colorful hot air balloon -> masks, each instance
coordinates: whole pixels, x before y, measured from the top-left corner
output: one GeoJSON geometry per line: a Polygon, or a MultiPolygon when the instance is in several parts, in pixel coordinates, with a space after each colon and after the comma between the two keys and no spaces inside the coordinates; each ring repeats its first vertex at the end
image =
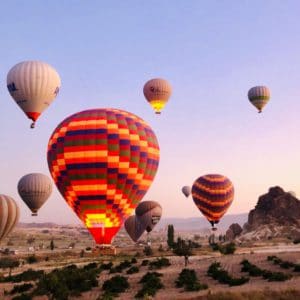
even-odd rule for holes
{"type": "Polygon", "coordinates": [[[182,192],[186,197],[190,197],[189,196],[191,193],[191,187],[189,186],[183,186],[182,188],[182,192]]]}
{"type": "Polygon", "coordinates": [[[37,212],[50,196],[52,192],[52,183],[51,179],[47,176],[43,174],[39,173],[32,173],[24,176],[19,180],[18,187],[18,193],[22,199],[32,212],[32,216],[37,216],[37,212]]]}
{"type": "Polygon", "coordinates": [[[136,216],[133,215],[126,219],[124,226],[128,234],[134,242],[137,242],[140,237],[141,237],[145,230],[145,227],[137,220],[136,216]]]}
{"type": "Polygon", "coordinates": [[[25,61],[15,65],[8,73],[7,78],[7,87],[10,94],[20,108],[22,109],[29,119],[33,121],[31,128],[34,128],[35,123],[41,114],[51,103],[56,97],[60,89],[61,81],[59,76],[55,69],[46,63],[38,61],[25,61]]]}
{"type": "Polygon", "coordinates": [[[266,105],[270,98],[270,93],[269,89],[265,86],[254,86],[256,87],[252,87],[248,92],[248,97],[250,102],[257,108],[259,113],[261,113],[264,106],[266,105]]]}
{"type": "Polygon", "coordinates": [[[139,204],[135,211],[137,219],[144,227],[148,233],[152,231],[155,226],[159,221],[161,217],[162,213],[162,208],[158,202],[154,201],[144,201],[140,203],[139,204]]]}
{"type": "Polygon", "coordinates": [[[48,146],[48,165],[52,176],[60,192],[71,207],[86,226],[94,238],[97,244],[110,244],[112,239],[119,230],[126,218],[131,214],[150,186],[157,171],[159,160],[159,147],[155,134],[146,122],[131,113],[116,109],[93,109],[74,114],[67,118],[58,125],[50,138],[48,146]]]}
{"type": "Polygon", "coordinates": [[[163,79],[159,78],[155,78],[155,79],[150,80],[145,84],[143,89],[144,95],[147,100],[150,104],[154,110],[156,114],[160,114],[162,110],[168,101],[171,95],[172,91],[171,84],[170,86],[169,82],[163,79]]]}
{"type": "Polygon", "coordinates": [[[8,196],[2,194],[1,196],[0,194],[0,241],[3,239],[13,230],[19,219],[19,209],[14,199],[8,196]]]}
{"type": "Polygon", "coordinates": [[[221,175],[215,174],[210,174],[203,176],[199,177],[194,183],[192,187],[192,195],[194,202],[198,208],[211,224],[214,229],[214,224],[217,224],[222,217],[226,212],[230,206],[233,200],[234,196],[234,188],[230,180],[226,177],[221,175]]]}

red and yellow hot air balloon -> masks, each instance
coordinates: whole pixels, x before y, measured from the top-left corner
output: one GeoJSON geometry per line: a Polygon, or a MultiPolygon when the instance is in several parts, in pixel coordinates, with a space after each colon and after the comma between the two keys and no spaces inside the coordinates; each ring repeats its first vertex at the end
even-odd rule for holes
{"type": "Polygon", "coordinates": [[[73,114],[60,123],[51,135],[48,146],[48,165],[52,176],[59,190],[69,205],[83,222],[93,236],[97,244],[110,244],[112,239],[146,193],[154,178],[159,164],[159,146],[155,134],[147,123],[135,115],[128,112],[116,109],[92,109],[73,114]]]}
{"type": "Polygon", "coordinates": [[[192,195],[194,202],[198,208],[211,224],[214,230],[214,224],[217,224],[222,217],[226,212],[230,206],[233,200],[234,196],[234,189],[233,185],[230,180],[226,177],[222,175],[216,174],[209,174],[200,177],[195,181],[192,187],[192,195]]]}

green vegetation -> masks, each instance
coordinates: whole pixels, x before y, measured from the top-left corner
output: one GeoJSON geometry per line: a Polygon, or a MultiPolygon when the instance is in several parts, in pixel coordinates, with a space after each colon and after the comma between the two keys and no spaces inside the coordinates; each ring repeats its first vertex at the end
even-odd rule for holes
{"type": "Polygon", "coordinates": [[[161,268],[170,266],[171,264],[169,260],[170,259],[168,259],[164,257],[160,257],[162,258],[158,258],[155,260],[150,262],[149,264],[149,268],[150,270],[157,269],[161,269],[161,268]]]}
{"type": "Polygon", "coordinates": [[[136,266],[132,266],[132,267],[128,269],[126,273],[129,274],[138,273],[139,272],[139,268],[136,266]]]}
{"type": "Polygon", "coordinates": [[[236,251],[236,245],[232,242],[225,244],[211,243],[210,246],[213,251],[219,251],[220,253],[225,255],[232,254],[236,251]]]}
{"type": "Polygon", "coordinates": [[[143,285],[141,290],[139,290],[135,297],[138,298],[144,298],[148,296],[155,296],[156,292],[160,289],[163,288],[163,285],[160,278],[162,275],[162,274],[155,272],[149,272],[145,274],[140,281],[143,285]]]}
{"type": "Polygon", "coordinates": [[[30,295],[22,293],[21,295],[16,296],[11,299],[13,300],[32,300],[32,297],[30,295]]]}
{"type": "Polygon", "coordinates": [[[42,277],[44,275],[44,271],[42,270],[37,270],[37,271],[30,269],[28,269],[22,273],[15,275],[6,277],[1,279],[2,282],[10,282],[35,281],[42,277]]]}
{"type": "Polygon", "coordinates": [[[113,267],[113,263],[111,262],[107,263],[102,263],[100,267],[101,270],[109,270],[113,267]]]}
{"type": "Polygon", "coordinates": [[[279,291],[269,290],[267,289],[263,291],[236,292],[220,292],[212,294],[209,293],[205,298],[207,300],[296,300],[300,299],[300,291],[292,290],[288,289],[283,291],[279,291]]]}
{"type": "Polygon", "coordinates": [[[182,238],[178,237],[177,241],[178,242],[173,244],[173,253],[179,256],[183,256],[185,261],[185,265],[186,267],[188,263],[188,259],[192,254],[192,247],[191,243],[181,239],[182,238]]]}
{"type": "Polygon", "coordinates": [[[268,261],[272,261],[274,263],[272,264],[278,265],[282,268],[285,269],[294,268],[293,272],[300,272],[300,264],[296,264],[289,261],[285,261],[276,256],[268,256],[267,259],[268,261]]]}
{"type": "Polygon", "coordinates": [[[167,243],[169,248],[172,249],[174,244],[174,227],[171,223],[169,226],[168,224],[167,239],[167,243]]]}
{"type": "Polygon", "coordinates": [[[267,270],[261,269],[255,265],[251,263],[247,260],[246,259],[241,262],[242,268],[242,272],[249,272],[247,273],[251,276],[261,276],[269,281],[285,281],[289,279],[290,279],[290,275],[280,272],[272,272],[267,270]]]}
{"type": "Polygon", "coordinates": [[[146,256],[150,256],[153,255],[153,251],[151,247],[149,246],[145,246],[145,247],[143,251],[146,256]]]}
{"type": "Polygon", "coordinates": [[[50,244],[50,249],[53,251],[55,247],[53,239],[51,239],[50,244]]]}
{"type": "Polygon", "coordinates": [[[149,264],[149,260],[146,259],[142,261],[141,266],[147,266],[149,264]]]}
{"type": "Polygon", "coordinates": [[[137,260],[134,256],[131,260],[132,265],[133,264],[137,263],[137,260]]]}
{"type": "Polygon", "coordinates": [[[179,275],[177,280],[175,281],[176,287],[184,287],[184,290],[187,291],[197,291],[205,289],[206,289],[209,287],[205,284],[200,284],[200,283],[197,277],[195,270],[187,269],[183,269],[179,275]]]}
{"type": "Polygon", "coordinates": [[[46,295],[53,299],[67,300],[69,296],[80,296],[82,292],[88,291],[94,287],[98,286],[97,277],[100,271],[98,268],[90,269],[79,268],[75,265],[71,265],[59,270],[56,269],[49,273],[42,276],[37,284],[37,286],[32,295],[46,295]]]}
{"type": "Polygon", "coordinates": [[[105,281],[102,287],[102,288],[105,292],[104,297],[109,298],[118,296],[119,294],[123,292],[130,287],[127,278],[119,275],[116,275],[110,279],[105,281]]]}
{"type": "Polygon", "coordinates": [[[37,256],[36,258],[35,254],[31,255],[26,258],[27,263],[30,264],[37,263],[38,261],[37,256]]]}
{"type": "Polygon", "coordinates": [[[207,275],[211,277],[219,282],[224,284],[228,284],[230,286],[234,286],[241,285],[248,282],[249,280],[250,279],[245,277],[235,278],[231,277],[228,272],[223,269],[222,268],[219,262],[213,262],[209,267],[208,272],[207,270],[207,275]]]}
{"type": "Polygon", "coordinates": [[[24,283],[26,284],[17,285],[16,284],[10,292],[10,294],[22,293],[27,291],[31,289],[33,286],[33,284],[29,283],[24,283]]]}
{"type": "Polygon", "coordinates": [[[0,268],[6,269],[9,268],[9,276],[10,278],[11,274],[12,269],[18,267],[20,264],[18,260],[10,258],[1,258],[0,261],[0,268]]]}
{"type": "Polygon", "coordinates": [[[111,268],[110,271],[110,273],[120,273],[125,269],[131,267],[131,265],[132,265],[130,261],[126,260],[120,263],[120,264],[116,266],[111,268]]]}

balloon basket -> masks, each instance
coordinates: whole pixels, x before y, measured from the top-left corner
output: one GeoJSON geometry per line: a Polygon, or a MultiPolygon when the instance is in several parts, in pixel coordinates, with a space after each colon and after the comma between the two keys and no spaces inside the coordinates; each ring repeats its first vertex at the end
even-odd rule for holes
{"type": "Polygon", "coordinates": [[[117,254],[116,248],[114,246],[110,245],[97,245],[94,249],[93,247],[92,253],[95,255],[109,255],[113,256],[117,254]]]}
{"type": "Polygon", "coordinates": [[[36,213],[32,213],[31,216],[38,216],[38,214],[36,213]]]}

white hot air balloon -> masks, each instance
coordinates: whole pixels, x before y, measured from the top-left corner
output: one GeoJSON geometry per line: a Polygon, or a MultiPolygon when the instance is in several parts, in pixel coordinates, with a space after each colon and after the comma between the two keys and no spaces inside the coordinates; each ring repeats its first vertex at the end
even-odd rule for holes
{"type": "Polygon", "coordinates": [[[26,61],[19,63],[10,69],[7,76],[7,87],[10,94],[17,104],[27,116],[27,117],[33,121],[31,128],[34,128],[35,123],[43,111],[48,108],[48,107],[56,97],[59,91],[61,85],[61,81],[59,75],[54,68],[45,62],[37,61],[26,61]]]}

